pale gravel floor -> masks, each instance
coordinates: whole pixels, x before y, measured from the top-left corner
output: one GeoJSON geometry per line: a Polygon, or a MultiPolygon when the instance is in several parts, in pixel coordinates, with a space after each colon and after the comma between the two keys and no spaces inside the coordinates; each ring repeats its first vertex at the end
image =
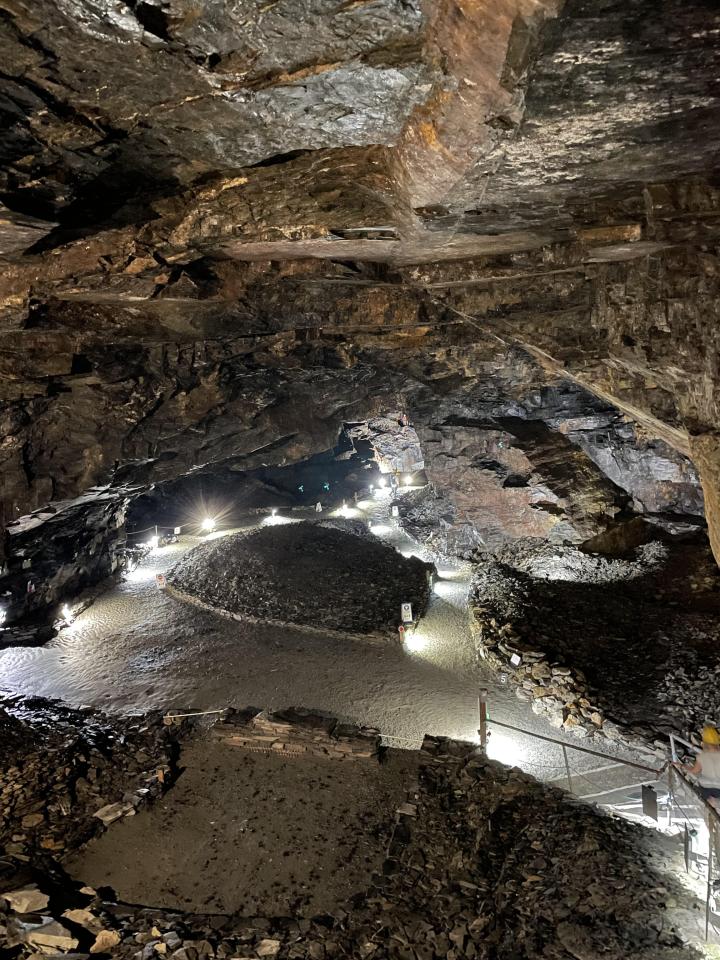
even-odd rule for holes
{"type": "MultiPolygon", "coordinates": [[[[417,746],[425,733],[470,740],[477,738],[477,692],[482,685],[490,688],[490,713],[497,719],[553,737],[560,735],[541,720],[487,669],[478,666],[468,624],[469,566],[461,563],[440,564],[441,577],[425,617],[403,649],[391,636],[386,648],[270,626],[231,621],[180,602],[157,590],[154,574],[168,570],[175,558],[198,542],[184,537],[181,543],[157,550],[143,565],[102,596],[54,640],[43,648],[18,647],[0,651],[0,690],[64,699],[73,705],[86,704],[117,712],[173,708],[205,710],[250,705],[272,709],[295,705],[316,708],[379,728],[385,735],[408,739],[394,745],[417,746]]],[[[559,747],[496,730],[490,740],[489,755],[548,780],[563,777],[566,768],[559,747]]],[[[577,793],[601,791],[642,779],[641,772],[618,768],[589,774],[604,761],[570,751],[572,770],[583,777],[574,783],[577,793]]],[[[381,495],[350,514],[373,520],[377,534],[402,552],[424,553],[388,516],[387,495],[381,495]]],[[[607,753],[614,751],[605,741],[588,745],[607,753]]],[[[343,627],[342,610],[337,610],[338,626],[343,627]]]]}

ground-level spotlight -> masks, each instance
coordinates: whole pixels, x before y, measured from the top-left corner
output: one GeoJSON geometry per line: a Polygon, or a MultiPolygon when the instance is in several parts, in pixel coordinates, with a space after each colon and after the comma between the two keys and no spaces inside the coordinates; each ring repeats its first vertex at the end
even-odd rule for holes
{"type": "Polygon", "coordinates": [[[150,549],[157,549],[159,542],[159,536],[156,535],[150,538],[147,542],[146,546],[150,549]]]}
{"type": "Polygon", "coordinates": [[[216,522],[214,518],[207,517],[202,520],[201,527],[203,531],[207,533],[211,533],[215,528],[216,522]]]}
{"type": "Polygon", "coordinates": [[[346,518],[349,517],[350,513],[349,509],[345,501],[343,501],[341,512],[342,516],[346,518]]]}
{"type": "Polygon", "coordinates": [[[424,635],[416,630],[411,631],[409,630],[405,632],[404,643],[405,648],[410,652],[415,653],[419,653],[423,651],[428,647],[429,643],[427,636],[424,635]]]}
{"type": "Polygon", "coordinates": [[[408,474],[403,477],[403,482],[404,486],[408,487],[412,485],[413,481],[413,476],[409,474],[408,474]]]}
{"type": "Polygon", "coordinates": [[[61,609],[61,613],[64,620],[68,623],[72,623],[73,619],[72,612],[68,604],[64,604],[61,609]]]}
{"type": "Polygon", "coordinates": [[[271,512],[271,516],[274,517],[277,515],[277,508],[272,508],[271,512]]]}
{"type": "Polygon", "coordinates": [[[382,489],[386,488],[387,484],[387,482],[384,477],[381,477],[379,481],[379,487],[382,489]]]}

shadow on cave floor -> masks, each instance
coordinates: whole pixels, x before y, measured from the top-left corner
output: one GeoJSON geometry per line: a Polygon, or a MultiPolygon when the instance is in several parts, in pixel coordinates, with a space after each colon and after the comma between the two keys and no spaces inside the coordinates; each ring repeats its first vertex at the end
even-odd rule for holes
{"type": "Polygon", "coordinates": [[[708,718],[720,719],[720,574],[706,543],[651,543],[637,549],[625,560],[584,554],[578,548],[524,543],[513,546],[479,565],[476,580],[476,600],[500,622],[510,622],[527,647],[545,652],[549,659],[585,673],[592,699],[616,722],[651,726],[655,731],[688,733],[708,718]]]}

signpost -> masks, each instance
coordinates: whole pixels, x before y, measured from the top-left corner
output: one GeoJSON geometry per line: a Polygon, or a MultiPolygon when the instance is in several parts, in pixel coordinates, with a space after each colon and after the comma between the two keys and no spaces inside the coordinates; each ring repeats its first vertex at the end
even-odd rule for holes
{"type": "Polygon", "coordinates": [[[487,755],[487,704],[488,690],[482,687],[479,692],[478,699],[479,725],[478,732],[480,743],[480,749],[483,755],[487,755]]]}
{"type": "Polygon", "coordinates": [[[411,603],[405,602],[404,601],[401,605],[401,620],[403,624],[413,622],[412,607],[411,603]]]}

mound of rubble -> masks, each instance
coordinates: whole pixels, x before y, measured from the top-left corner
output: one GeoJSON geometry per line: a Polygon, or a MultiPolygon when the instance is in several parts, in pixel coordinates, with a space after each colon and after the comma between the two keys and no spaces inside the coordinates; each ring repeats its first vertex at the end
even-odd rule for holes
{"type": "Polygon", "coordinates": [[[651,542],[640,546],[621,559],[586,553],[575,547],[521,540],[482,560],[476,566],[471,604],[473,627],[479,654],[514,679],[519,697],[531,700],[534,712],[544,714],[551,723],[581,737],[597,734],[630,742],[653,741],[674,732],[689,737],[709,718],[720,718],[720,646],[720,577],[708,549],[695,543],[651,542]]]}
{"type": "Polygon", "coordinates": [[[183,556],[167,575],[172,590],[186,598],[237,618],[292,624],[356,634],[369,634],[396,630],[400,617],[400,603],[411,602],[416,616],[421,615],[429,599],[429,565],[414,557],[406,558],[374,537],[360,536],[337,527],[305,522],[270,526],[205,542],[183,556]]]}
{"type": "Polygon", "coordinates": [[[38,698],[29,699],[9,698],[0,701],[0,848],[6,855],[27,858],[44,851],[59,854],[87,840],[115,818],[130,813],[147,799],[160,793],[171,779],[175,747],[159,715],[130,718],[111,718],[90,709],[74,710],[56,702],[38,698]]]}
{"type": "MultiPolygon", "coordinates": [[[[0,871],[0,935],[15,957],[29,960],[40,955],[103,954],[135,960],[170,957],[176,960],[277,957],[298,960],[329,960],[334,957],[410,960],[513,960],[521,956],[530,960],[690,960],[699,956],[687,942],[696,936],[697,903],[672,875],[666,846],[648,830],[607,817],[520,773],[480,757],[472,745],[426,737],[420,756],[418,778],[398,810],[382,868],[368,873],[365,891],[354,895],[344,907],[312,917],[205,914],[117,903],[108,890],[68,879],[52,850],[44,858],[9,855],[0,871]]],[[[144,720],[131,721],[125,741],[110,720],[105,731],[116,774],[101,769],[100,782],[118,782],[135,772],[121,758],[135,756],[148,729],[144,720]]],[[[52,742],[76,726],[80,737],[86,736],[86,716],[68,712],[45,732],[52,742]]],[[[81,841],[70,818],[66,818],[66,854],[81,841]]],[[[56,757],[50,754],[43,771],[59,783],[65,767],[54,773],[56,757]]],[[[6,824],[13,832],[21,829],[20,809],[12,808],[6,824]]],[[[288,776],[302,759],[287,762],[288,776]]],[[[271,806],[266,816],[282,815],[271,806]]]]}

